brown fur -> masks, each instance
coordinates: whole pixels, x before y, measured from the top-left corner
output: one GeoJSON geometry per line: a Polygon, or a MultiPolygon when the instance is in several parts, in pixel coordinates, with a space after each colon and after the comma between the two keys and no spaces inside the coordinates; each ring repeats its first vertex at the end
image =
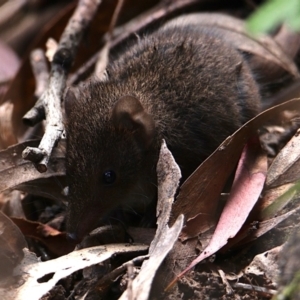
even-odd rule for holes
{"type": "Polygon", "coordinates": [[[92,82],[80,89],[78,97],[72,107],[67,126],[67,175],[69,180],[70,202],[68,212],[68,231],[74,233],[80,238],[95,226],[97,220],[119,206],[125,207],[132,206],[136,211],[140,211],[139,206],[144,208],[156,198],[156,164],[162,137],[166,141],[180,167],[185,178],[228,136],[259,111],[260,99],[257,85],[243,56],[224,40],[211,33],[209,29],[183,24],[162,29],[142,38],[134,45],[130,47],[111,63],[107,70],[109,79],[105,82],[92,82]],[[103,173],[107,170],[115,170],[117,177],[115,184],[109,185],[103,183],[103,173]],[[120,102],[125,95],[130,97],[130,106],[120,102]]]}

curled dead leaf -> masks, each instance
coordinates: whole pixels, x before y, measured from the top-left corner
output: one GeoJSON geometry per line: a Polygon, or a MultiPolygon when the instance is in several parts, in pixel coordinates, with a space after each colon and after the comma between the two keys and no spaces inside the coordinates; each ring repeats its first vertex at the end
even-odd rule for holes
{"type": "Polygon", "coordinates": [[[299,129],[295,135],[280,152],[273,161],[269,169],[266,184],[269,187],[274,187],[282,185],[289,183],[294,182],[300,179],[300,131],[299,129]]]}
{"type": "Polygon", "coordinates": [[[177,199],[172,208],[171,222],[180,214],[184,215],[186,219],[186,223],[180,238],[184,240],[196,236],[207,230],[208,225],[215,224],[216,219],[215,215],[219,204],[219,196],[223,189],[226,182],[236,165],[246,141],[256,134],[258,129],[265,124],[271,119],[280,120],[282,111],[287,110],[298,112],[300,108],[300,99],[294,99],[282,104],[278,105],[263,112],[245,124],[231,136],[226,139],[213,154],[204,161],[196,170],[182,185],[177,199]]]}
{"type": "Polygon", "coordinates": [[[62,192],[63,185],[58,184],[57,178],[65,175],[65,148],[64,141],[60,141],[60,142],[53,152],[50,162],[48,171],[42,174],[37,171],[33,163],[23,159],[22,156],[22,151],[28,146],[37,146],[39,141],[29,141],[12,146],[7,149],[0,152],[0,173],[1,177],[0,186],[0,191],[4,191],[10,189],[18,189],[38,195],[47,196],[51,198],[65,199],[61,192],[62,192]]]}
{"type": "Polygon", "coordinates": [[[23,235],[17,226],[6,216],[0,211],[0,278],[8,276],[13,273],[13,268],[17,266],[23,258],[23,248],[27,247],[27,243],[23,235]]]}
{"type": "Polygon", "coordinates": [[[213,254],[226,245],[229,239],[235,237],[243,225],[255,204],[263,188],[267,170],[267,160],[266,155],[262,153],[258,139],[253,139],[248,142],[244,149],[239,162],[230,194],[229,198],[226,203],[212,237],[208,245],[198,257],[181,273],[171,282],[168,288],[172,286],[175,282],[197,264],[213,254]]]}
{"type": "Polygon", "coordinates": [[[25,219],[15,218],[11,218],[12,220],[18,227],[25,237],[31,238],[41,242],[55,257],[61,256],[70,253],[76,247],[76,243],[72,241],[67,241],[66,234],[56,230],[48,225],[37,222],[30,221],[25,219]]]}

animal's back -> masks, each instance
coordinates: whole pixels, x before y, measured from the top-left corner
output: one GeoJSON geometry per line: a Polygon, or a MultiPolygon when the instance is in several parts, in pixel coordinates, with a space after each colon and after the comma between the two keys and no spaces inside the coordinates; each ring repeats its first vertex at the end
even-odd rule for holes
{"type": "Polygon", "coordinates": [[[258,113],[260,109],[260,99],[259,90],[247,62],[241,54],[224,40],[214,35],[214,28],[204,27],[199,27],[183,23],[178,25],[164,27],[151,35],[144,38],[130,48],[117,59],[108,70],[109,76],[113,86],[118,87],[121,96],[125,94],[136,96],[154,119],[162,137],[166,139],[168,145],[181,167],[187,168],[187,172],[206,157],[227,137],[247,121],[258,113]],[[185,166],[190,157],[191,168],[185,166]]]}

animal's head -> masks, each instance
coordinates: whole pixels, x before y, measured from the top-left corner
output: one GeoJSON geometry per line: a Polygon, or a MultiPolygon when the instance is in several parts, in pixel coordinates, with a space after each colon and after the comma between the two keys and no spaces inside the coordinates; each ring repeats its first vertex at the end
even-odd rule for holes
{"type": "Polygon", "coordinates": [[[68,232],[80,239],[96,226],[98,220],[104,217],[114,209],[118,207],[125,209],[133,209],[137,206],[145,206],[155,197],[156,189],[156,164],[158,157],[158,147],[154,119],[147,113],[138,99],[131,96],[124,96],[115,102],[109,110],[105,109],[98,99],[87,101],[79,99],[71,110],[67,126],[67,176],[69,183],[69,199],[67,221],[67,228],[68,232]]]}

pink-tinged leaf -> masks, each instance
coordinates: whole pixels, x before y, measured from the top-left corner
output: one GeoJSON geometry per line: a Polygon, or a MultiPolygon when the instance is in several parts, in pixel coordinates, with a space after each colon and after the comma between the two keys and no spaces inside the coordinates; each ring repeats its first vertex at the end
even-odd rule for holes
{"type": "Polygon", "coordinates": [[[220,195],[230,175],[234,169],[242,152],[243,147],[249,139],[257,134],[257,130],[272,120],[283,121],[282,112],[286,110],[295,113],[300,112],[300,99],[294,99],[266,110],[245,124],[232,135],[227,138],[194,172],[181,186],[176,201],[173,205],[172,210],[170,224],[174,223],[177,217],[182,213],[185,217],[186,222],[179,239],[184,241],[190,238],[196,237],[206,231],[217,223],[216,218],[218,214],[219,202],[220,195]]]}
{"type": "Polygon", "coordinates": [[[230,196],[225,206],[215,231],[208,245],[198,258],[193,261],[188,268],[181,273],[177,277],[170,285],[171,286],[182,276],[201,261],[215,253],[225,245],[227,244],[228,239],[233,238],[239,231],[246,220],[253,207],[256,203],[260,195],[264,185],[267,171],[267,157],[262,153],[259,142],[255,139],[248,142],[244,148],[238,165],[230,196]]]}

